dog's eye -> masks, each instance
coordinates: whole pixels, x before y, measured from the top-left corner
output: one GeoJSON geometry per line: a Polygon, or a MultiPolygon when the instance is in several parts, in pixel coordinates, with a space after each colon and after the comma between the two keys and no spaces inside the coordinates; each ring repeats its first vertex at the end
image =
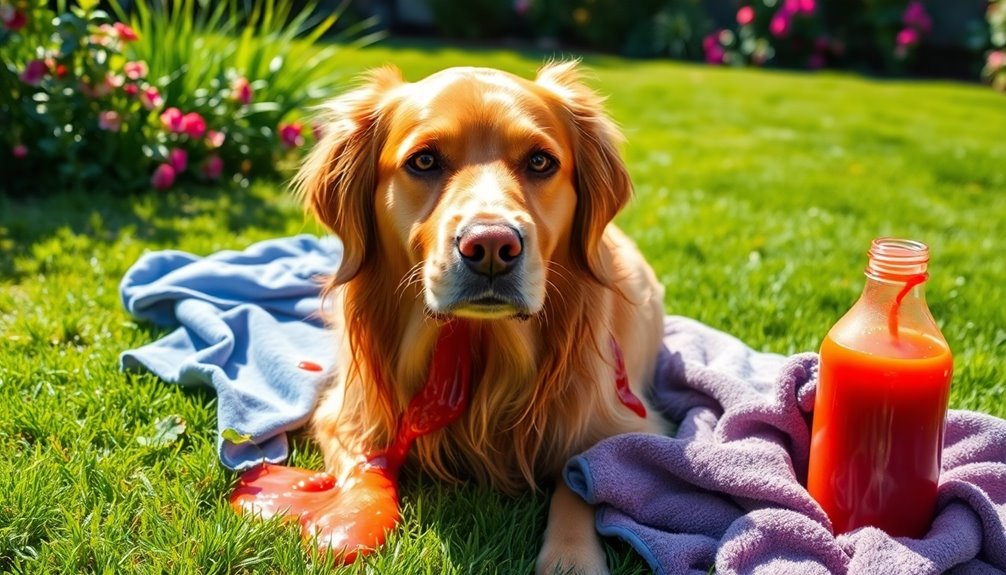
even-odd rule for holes
{"type": "Polygon", "coordinates": [[[527,166],[532,173],[539,174],[546,174],[552,170],[555,167],[556,163],[555,159],[543,152],[536,152],[529,158],[527,166]]]}
{"type": "Polygon", "coordinates": [[[428,173],[436,170],[440,168],[440,163],[436,155],[428,151],[422,151],[413,155],[407,160],[406,165],[411,171],[418,173],[428,173]]]}

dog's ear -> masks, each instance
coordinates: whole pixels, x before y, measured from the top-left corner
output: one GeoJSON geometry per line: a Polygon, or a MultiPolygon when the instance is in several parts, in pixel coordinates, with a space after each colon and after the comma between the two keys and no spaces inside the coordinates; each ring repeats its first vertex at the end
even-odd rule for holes
{"type": "Polygon", "coordinates": [[[607,226],[632,195],[632,186],[628,172],[617,148],[624,138],[612,120],[605,113],[603,107],[604,99],[581,82],[576,60],[548,64],[538,71],[536,82],[556,95],[562,104],[572,132],[577,199],[570,246],[573,263],[590,276],[604,284],[608,283],[607,274],[599,257],[598,245],[607,226]]]}
{"type": "Polygon", "coordinates": [[[403,82],[400,71],[392,66],[371,71],[360,86],[324,105],[320,122],[324,134],[305,159],[293,183],[295,190],[305,203],[305,207],[342,240],[344,248],[342,261],[333,281],[341,285],[355,277],[365,262],[374,255],[376,238],[374,208],[378,160],[388,129],[380,120],[386,107],[388,93],[403,82]]]}

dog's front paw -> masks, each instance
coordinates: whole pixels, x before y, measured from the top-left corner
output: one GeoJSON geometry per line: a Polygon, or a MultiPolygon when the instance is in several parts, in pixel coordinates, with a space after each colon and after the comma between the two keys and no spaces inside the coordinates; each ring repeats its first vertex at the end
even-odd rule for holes
{"type": "Polygon", "coordinates": [[[543,547],[538,556],[536,566],[536,575],[609,575],[606,558],[602,547],[596,537],[585,540],[577,538],[566,538],[559,537],[546,537],[543,547]]]}

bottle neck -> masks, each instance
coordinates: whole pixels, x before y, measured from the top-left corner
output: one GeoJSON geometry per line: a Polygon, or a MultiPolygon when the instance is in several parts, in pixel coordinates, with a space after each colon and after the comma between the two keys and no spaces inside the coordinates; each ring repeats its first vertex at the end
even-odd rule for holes
{"type": "Polygon", "coordinates": [[[873,241],[869,254],[869,263],[864,273],[867,277],[867,283],[864,289],[864,296],[887,307],[886,313],[889,332],[893,337],[897,337],[902,307],[914,307],[919,306],[926,308],[924,292],[924,285],[928,277],[928,247],[924,244],[916,241],[890,238],[881,238],[873,241]]]}

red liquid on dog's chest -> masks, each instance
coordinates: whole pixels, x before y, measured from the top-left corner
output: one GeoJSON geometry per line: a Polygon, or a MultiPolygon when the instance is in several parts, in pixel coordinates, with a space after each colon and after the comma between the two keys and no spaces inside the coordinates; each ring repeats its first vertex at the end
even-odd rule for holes
{"type": "MultiPolygon", "coordinates": [[[[314,541],[318,547],[333,550],[346,563],[378,547],[399,521],[397,474],[414,440],[423,435],[437,431],[459,418],[467,406],[471,375],[471,336],[468,324],[460,322],[444,326],[436,345],[426,382],[410,402],[400,420],[394,439],[387,449],[355,467],[345,481],[339,485],[329,474],[272,464],[262,464],[243,474],[231,499],[232,506],[238,513],[249,513],[266,518],[280,516],[287,520],[299,522],[305,539],[314,541]]],[[[301,362],[300,367],[309,371],[317,364],[301,362]]]]}

